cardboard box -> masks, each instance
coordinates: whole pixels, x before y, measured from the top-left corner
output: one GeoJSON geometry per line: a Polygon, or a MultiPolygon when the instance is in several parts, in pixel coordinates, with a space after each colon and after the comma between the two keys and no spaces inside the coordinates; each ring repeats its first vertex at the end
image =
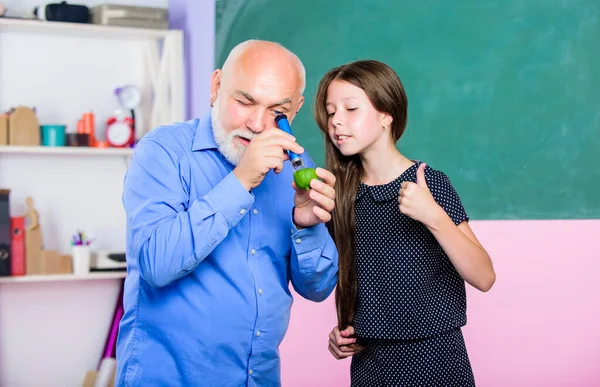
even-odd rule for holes
{"type": "Polygon", "coordinates": [[[0,114],[0,146],[3,145],[8,145],[8,115],[6,114],[0,114]]]}

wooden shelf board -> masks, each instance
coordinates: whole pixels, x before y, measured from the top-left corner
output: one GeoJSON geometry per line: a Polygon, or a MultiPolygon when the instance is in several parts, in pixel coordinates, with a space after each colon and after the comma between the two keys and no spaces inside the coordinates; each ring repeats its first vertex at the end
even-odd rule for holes
{"type": "Polygon", "coordinates": [[[92,156],[96,155],[109,156],[128,156],[133,154],[134,148],[105,148],[83,147],[70,147],[66,146],[62,147],[38,146],[8,146],[4,145],[0,147],[0,154],[38,154],[61,155],[77,155],[92,156]]]}
{"type": "Polygon", "coordinates": [[[62,274],[34,275],[0,277],[0,284],[11,283],[20,283],[43,282],[53,282],[76,281],[102,280],[105,279],[121,279],[126,277],[126,271],[112,271],[110,272],[91,272],[86,275],[62,274]]]}
{"type": "Polygon", "coordinates": [[[64,22],[42,21],[30,19],[4,18],[0,18],[0,32],[30,33],[34,34],[55,35],[82,37],[101,38],[127,40],[154,40],[163,38],[175,31],[180,33],[180,30],[165,30],[146,28],[140,28],[98,25],[86,23],[70,23],[64,22]]]}

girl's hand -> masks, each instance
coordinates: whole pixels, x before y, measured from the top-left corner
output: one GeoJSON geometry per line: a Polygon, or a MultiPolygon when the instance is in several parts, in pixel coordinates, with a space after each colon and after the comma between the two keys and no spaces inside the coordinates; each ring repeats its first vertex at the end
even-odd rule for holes
{"type": "Polygon", "coordinates": [[[329,336],[329,343],[328,348],[332,355],[337,359],[343,359],[352,356],[362,350],[363,348],[356,343],[356,339],[351,337],[354,333],[354,327],[349,326],[341,332],[337,326],[335,326],[329,336]]]}
{"type": "Polygon", "coordinates": [[[415,220],[420,222],[427,226],[431,226],[438,217],[442,216],[446,213],[441,206],[439,206],[433,197],[427,185],[424,172],[426,164],[422,163],[419,167],[416,173],[417,181],[416,183],[404,181],[401,185],[398,196],[398,200],[400,212],[415,220]]]}

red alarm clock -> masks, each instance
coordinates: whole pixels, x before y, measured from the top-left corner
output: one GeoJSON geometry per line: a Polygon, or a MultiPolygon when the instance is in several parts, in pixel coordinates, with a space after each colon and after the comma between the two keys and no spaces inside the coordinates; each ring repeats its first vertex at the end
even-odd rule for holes
{"type": "Polygon", "coordinates": [[[132,118],[126,116],[120,112],[118,112],[113,116],[108,118],[106,122],[106,130],[105,134],[107,142],[113,147],[129,147],[133,145],[135,136],[134,133],[134,122],[132,118]]]}

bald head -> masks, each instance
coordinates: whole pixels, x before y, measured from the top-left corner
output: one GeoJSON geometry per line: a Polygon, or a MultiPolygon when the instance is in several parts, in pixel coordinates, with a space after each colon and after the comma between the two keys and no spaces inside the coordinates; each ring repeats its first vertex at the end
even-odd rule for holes
{"type": "Polygon", "coordinates": [[[300,94],[303,94],[306,84],[306,78],[305,69],[303,64],[297,55],[281,45],[273,42],[261,40],[247,40],[237,45],[231,50],[222,67],[223,77],[227,78],[230,73],[234,73],[240,65],[242,68],[255,67],[259,67],[263,71],[279,71],[285,68],[284,72],[290,74],[295,73],[292,77],[298,84],[300,94]]]}

